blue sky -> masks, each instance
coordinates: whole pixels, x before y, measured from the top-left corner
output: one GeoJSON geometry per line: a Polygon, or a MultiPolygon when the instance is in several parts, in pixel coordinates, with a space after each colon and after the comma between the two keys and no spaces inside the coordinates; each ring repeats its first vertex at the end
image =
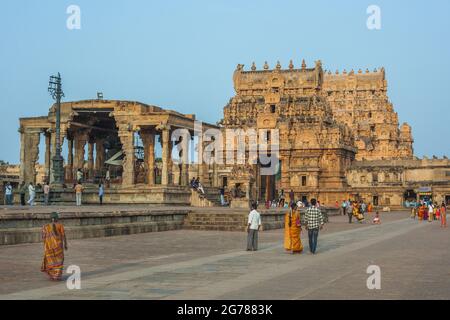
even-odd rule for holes
{"type": "Polygon", "coordinates": [[[233,94],[232,73],[239,62],[249,67],[254,60],[260,69],[266,59],[273,68],[278,59],[286,67],[291,58],[298,66],[304,58],[309,66],[320,58],[327,70],[385,67],[389,86],[388,93],[401,122],[407,121],[413,128],[415,154],[420,157],[424,155],[450,155],[449,137],[450,99],[450,0],[423,1],[348,1],[313,1],[223,0],[183,1],[39,0],[17,0],[0,3],[0,86],[1,134],[0,159],[15,163],[19,161],[18,117],[45,115],[52,101],[47,92],[48,76],[59,71],[63,75],[65,101],[95,98],[97,91],[103,91],[105,99],[129,99],[171,108],[184,113],[194,113],[203,121],[214,122],[221,118],[223,107],[233,94]],[[81,7],[81,30],[66,29],[66,9],[71,3],[81,7]],[[366,8],[373,3],[381,8],[381,30],[369,30],[366,26],[367,15],[366,8]]]}

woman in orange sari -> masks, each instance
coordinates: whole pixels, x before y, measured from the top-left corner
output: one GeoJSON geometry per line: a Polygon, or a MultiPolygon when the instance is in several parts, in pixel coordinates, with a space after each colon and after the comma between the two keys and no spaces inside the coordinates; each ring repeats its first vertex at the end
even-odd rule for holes
{"type": "Polygon", "coordinates": [[[292,254],[302,252],[303,246],[300,237],[301,229],[300,218],[300,214],[295,203],[296,202],[292,202],[290,210],[286,213],[285,218],[285,229],[284,246],[287,251],[291,251],[292,254]]]}
{"type": "Polygon", "coordinates": [[[424,217],[425,209],[425,207],[423,203],[419,208],[418,213],[419,222],[420,221],[422,221],[424,217]]]}
{"type": "Polygon", "coordinates": [[[44,243],[44,256],[41,268],[41,272],[46,272],[49,276],[51,280],[61,280],[63,272],[64,256],[64,250],[68,249],[66,237],[64,228],[62,224],[58,222],[59,217],[57,212],[53,212],[51,215],[51,223],[44,225],[42,229],[42,236],[44,243]]]}

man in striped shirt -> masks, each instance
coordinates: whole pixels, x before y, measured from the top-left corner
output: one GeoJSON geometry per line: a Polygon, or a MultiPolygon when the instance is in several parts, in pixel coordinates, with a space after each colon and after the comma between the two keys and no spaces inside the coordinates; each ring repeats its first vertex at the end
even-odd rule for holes
{"type": "Polygon", "coordinates": [[[311,206],[307,208],[305,216],[306,226],[308,233],[310,253],[315,254],[317,246],[317,241],[319,230],[323,228],[324,221],[323,216],[320,209],[316,206],[317,202],[316,199],[311,199],[311,206]]]}

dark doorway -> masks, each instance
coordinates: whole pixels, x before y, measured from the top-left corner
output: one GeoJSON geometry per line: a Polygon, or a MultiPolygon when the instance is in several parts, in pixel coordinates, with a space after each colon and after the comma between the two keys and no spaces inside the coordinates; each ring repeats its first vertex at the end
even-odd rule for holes
{"type": "Polygon", "coordinates": [[[411,189],[410,190],[406,190],[404,194],[404,200],[407,201],[416,201],[417,199],[417,195],[415,191],[411,189]]]}
{"type": "Polygon", "coordinates": [[[373,204],[374,206],[378,206],[379,204],[379,200],[378,196],[373,196],[373,204]]]}

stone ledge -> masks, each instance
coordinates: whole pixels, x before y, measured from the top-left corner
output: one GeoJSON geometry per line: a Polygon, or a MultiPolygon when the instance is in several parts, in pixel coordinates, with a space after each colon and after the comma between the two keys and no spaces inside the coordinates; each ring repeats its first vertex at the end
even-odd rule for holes
{"type": "MultiPolygon", "coordinates": [[[[126,235],[140,233],[165,231],[181,229],[183,225],[182,219],[181,221],[171,221],[139,223],[117,224],[89,225],[90,226],[65,227],[67,239],[77,239],[126,235]]],[[[9,245],[27,243],[34,243],[41,242],[41,228],[21,228],[23,229],[5,230],[6,229],[0,230],[0,245],[9,245]]]]}

